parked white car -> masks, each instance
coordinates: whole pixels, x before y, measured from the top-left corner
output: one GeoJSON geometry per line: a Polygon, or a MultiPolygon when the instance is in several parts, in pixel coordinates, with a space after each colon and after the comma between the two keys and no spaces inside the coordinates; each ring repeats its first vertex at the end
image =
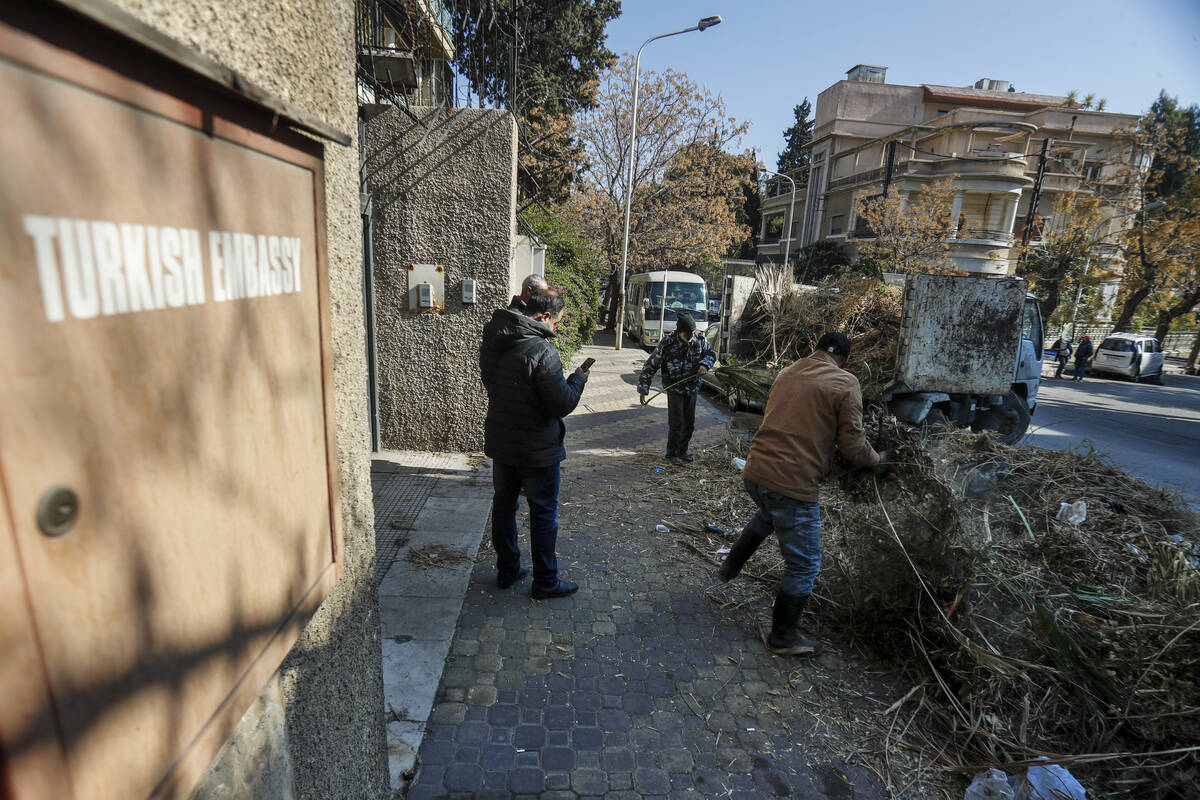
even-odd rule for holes
{"type": "Polygon", "coordinates": [[[1157,339],[1148,335],[1124,333],[1113,333],[1102,341],[1096,350],[1090,371],[1122,375],[1134,381],[1147,380],[1161,385],[1165,357],[1157,339]]]}

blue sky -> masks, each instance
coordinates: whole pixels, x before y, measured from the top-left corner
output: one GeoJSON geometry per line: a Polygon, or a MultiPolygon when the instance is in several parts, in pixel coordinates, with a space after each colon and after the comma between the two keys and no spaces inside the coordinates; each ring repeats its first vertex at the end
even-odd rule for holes
{"type": "Polygon", "coordinates": [[[840,0],[819,3],[778,0],[623,0],[622,16],[608,25],[608,47],[618,53],[633,53],[650,36],[692,26],[702,16],[719,13],[725,20],[720,26],[653,42],[643,51],[642,69],[674,68],[724,99],[732,117],[752,123],[742,148],[756,147],[767,168],[774,168],[784,129],[793,123],[792,107],[807,95],[815,105],[817,94],[859,62],[886,66],[888,83],[970,85],[982,77],[1010,80],[1018,90],[1044,94],[1093,93],[1108,100],[1107,110],[1141,114],[1162,88],[1185,104],[1200,103],[1200,0],[1009,0],[1003,3],[840,0]]]}

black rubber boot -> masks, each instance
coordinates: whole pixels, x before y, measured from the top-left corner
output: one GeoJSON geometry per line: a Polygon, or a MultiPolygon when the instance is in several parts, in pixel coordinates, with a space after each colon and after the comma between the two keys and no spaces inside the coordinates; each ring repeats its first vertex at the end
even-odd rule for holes
{"type": "Polygon", "coordinates": [[[718,575],[723,582],[728,582],[737,577],[746,562],[766,538],[746,528],[732,546],[718,570],[718,575]]]}
{"type": "Polygon", "coordinates": [[[788,595],[781,590],[777,592],[773,610],[772,629],[766,641],[766,646],[769,651],[777,655],[794,655],[798,656],[815,655],[821,651],[821,643],[803,636],[798,629],[798,622],[809,595],[788,595]]]}

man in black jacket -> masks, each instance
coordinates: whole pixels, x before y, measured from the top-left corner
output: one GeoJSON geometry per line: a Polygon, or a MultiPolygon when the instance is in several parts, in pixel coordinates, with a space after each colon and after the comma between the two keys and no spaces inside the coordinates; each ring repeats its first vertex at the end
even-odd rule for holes
{"type": "Polygon", "coordinates": [[[565,459],[565,427],[562,418],[576,409],[589,373],[579,370],[564,380],[560,355],[551,342],[565,305],[561,297],[549,292],[534,292],[527,301],[524,315],[511,308],[497,310],[484,329],[480,358],[481,378],[489,396],[485,427],[485,452],[493,461],[494,496],[492,514],[492,538],[497,560],[497,586],[507,588],[530,573],[521,567],[515,516],[522,490],[529,504],[531,521],[532,597],[538,599],[566,596],[578,590],[578,585],[558,578],[556,555],[557,509],[561,461],[565,459]]]}

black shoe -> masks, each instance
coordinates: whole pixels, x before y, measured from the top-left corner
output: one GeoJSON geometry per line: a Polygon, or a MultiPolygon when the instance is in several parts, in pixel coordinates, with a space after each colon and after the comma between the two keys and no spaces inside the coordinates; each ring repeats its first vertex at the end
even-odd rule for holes
{"type": "Polygon", "coordinates": [[[684,466],[687,462],[680,456],[677,455],[670,458],[670,463],[676,466],[684,466]]]}
{"type": "Polygon", "coordinates": [[[691,463],[694,461],[694,457],[689,454],[685,452],[678,455],[678,457],[685,463],[691,463]]]}
{"type": "Polygon", "coordinates": [[[503,578],[497,577],[496,583],[498,588],[505,589],[520,581],[529,575],[529,568],[521,568],[516,574],[508,578],[503,578]]]}
{"type": "Polygon", "coordinates": [[[737,577],[746,562],[763,542],[765,538],[746,528],[732,546],[718,570],[718,577],[724,582],[728,582],[737,577]]]}
{"type": "Polygon", "coordinates": [[[809,595],[791,595],[779,591],[776,596],[773,612],[772,629],[766,640],[766,648],[775,655],[815,655],[821,652],[821,643],[802,635],[796,627],[809,595]]]}
{"type": "Polygon", "coordinates": [[[568,581],[558,580],[554,586],[546,588],[541,588],[535,585],[531,590],[531,597],[536,600],[563,597],[567,596],[576,592],[580,587],[576,584],[568,581]]]}

